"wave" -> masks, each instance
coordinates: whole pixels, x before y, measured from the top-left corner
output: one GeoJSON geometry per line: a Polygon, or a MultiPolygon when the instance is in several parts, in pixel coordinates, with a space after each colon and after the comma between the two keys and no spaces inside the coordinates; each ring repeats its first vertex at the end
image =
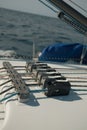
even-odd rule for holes
{"type": "Polygon", "coordinates": [[[0,57],[9,57],[17,55],[16,54],[16,52],[12,50],[0,50],[0,57]]]}
{"type": "Polygon", "coordinates": [[[10,29],[11,28],[15,28],[15,25],[13,24],[9,24],[6,26],[10,29]]]}
{"type": "Polygon", "coordinates": [[[21,27],[25,28],[29,28],[33,26],[31,25],[27,25],[23,24],[25,25],[21,25],[21,27]]]}
{"type": "Polygon", "coordinates": [[[18,38],[12,38],[11,40],[16,42],[19,43],[17,42],[22,43],[28,45],[32,45],[33,42],[32,41],[28,39],[18,38]]]}
{"type": "Polygon", "coordinates": [[[0,50],[0,59],[10,59],[15,60],[13,59],[24,60],[31,60],[32,58],[31,54],[30,56],[26,55],[21,54],[23,55],[19,54],[18,55],[15,51],[11,50],[0,50]]]}

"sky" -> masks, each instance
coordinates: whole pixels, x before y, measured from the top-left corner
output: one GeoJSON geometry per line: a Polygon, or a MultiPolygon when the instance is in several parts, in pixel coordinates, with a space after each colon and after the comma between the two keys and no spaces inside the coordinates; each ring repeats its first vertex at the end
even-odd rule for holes
{"type": "Polygon", "coordinates": [[[17,10],[25,12],[33,13],[42,15],[51,16],[55,17],[56,15],[56,14],[44,5],[37,0],[0,0],[0,7],[9,8],[10,9],[17,10]]]}
{"type": "MultiPolygon", "coordinates": [[[[2,7],[10,9],[17,10],[25,12],[33,13],[43,15],[54,17],[57,17],[57,14],[52,11],[48,8],[46,7],[41,3],[37,0],[0,0],[0,7],[2,7]]],[[[82,8],[83,8],[87,9],[87,0],[72,0],[74,2],[78,2],[82,8]]],[[[69,3],[71,5],[76,8],[74,4],[71,2],[70,1],[70,0],[64,0],[64,1],[69,3]]],[[[77,9],[82,12],[85,16],[87,16],[87,12],[85,12],[82,10],[78,8],[77,9]]],[[[42,0],[44,1],[46,0],[42,0]]]]}

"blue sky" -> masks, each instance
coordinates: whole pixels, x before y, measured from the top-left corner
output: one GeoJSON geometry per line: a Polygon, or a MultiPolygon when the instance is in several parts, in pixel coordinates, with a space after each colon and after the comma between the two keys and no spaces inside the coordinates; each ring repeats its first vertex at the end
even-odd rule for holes
{"type": "MultiPolygon", "coordinates": [[[[37,0],[0,0],[0,7],[8,8],[11,9],[18,10],[26,12],[34,13],[37,14],[50,16],[55,17],[58,15],[56,14],[49,9],[43,5],[37,0]]],[[[82,8],[86,8],[87,10],[87,0],[73,0],[71,1],[78,2],[82,8]]],[[[71,5],[75,7],[75,5],[74,5],[68,0],[64,0],[64,1],[69,3],[71,5]]],[[[78,10],[82,11],[83,14],[84,12],[78,8],[78,10]]],[[[87,13],[85,14],[86,16],[87,14],[87,13]]]]}

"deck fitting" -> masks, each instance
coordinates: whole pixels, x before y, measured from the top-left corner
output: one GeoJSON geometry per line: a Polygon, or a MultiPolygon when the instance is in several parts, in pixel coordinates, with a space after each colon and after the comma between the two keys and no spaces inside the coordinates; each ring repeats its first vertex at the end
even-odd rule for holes
{"type": "Polygon", "coordinates": [[[3,62],[3,64],[4,68],[8,71],[6,72],[9,73],[9,77],[10,77],[16,91],[17,93],[18,91],[18,98],[20,101],[21,102],[26,102],[29,98],[29,90],[25,83],[22,79],[21,76],[14,68],[9,62],[3,62]]]}

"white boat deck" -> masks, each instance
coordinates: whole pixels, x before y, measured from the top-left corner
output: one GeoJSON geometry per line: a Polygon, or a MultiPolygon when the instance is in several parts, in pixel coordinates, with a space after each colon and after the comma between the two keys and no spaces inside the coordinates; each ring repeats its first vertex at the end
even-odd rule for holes
{"type": "MultiPolygon", "coordinates": [[[[74,65],[66,64],[49,64],[51,63],[47,64],[54,68],[64,76],[70,81],[72,85],[71,90],[69,95],[65,96],[46,97],[43,92],[37,93],[31,93],[29,97],[29,101],[25,103],[21,103],[17,100],[17,96],[11,97],[13,98],[8,99],[1,104],[0,105],[0,111],[2,111],[3,113],[0,113],[0,118],[5,118],[5,120],[0,120],[0,130],[48,130],[87,130],[87,113],[86,115],[87,109],[87,83],[87,66],[74,65]],[[78,91],[74,91],[73,89],[81,89],[78,91]],[[82,91],[80,91],[81,90],[82,88],[82,91]],[[3,111],[5,111],[5,114],[4,112],[3,111]]],[[[32,90],[37,90],[41,88],[37,85],[35,85],[31,83],[37,83],[33,80],[30,80],[31,77],[26,73],[25,68],[19,68],[21,67],[15,69],[20,73],[21,73],[23,79],[26,83],[27,84],[32,84],[33,85],[27,86],[32,90]]],[[[10,62],[13,66],[25,66],[26,63],[21,61],[10,61],[10,62]]],[[[8,74],[2,70],[0,70],[0,76],[5,76],[4,78],[8,78],[8,74]]],[[[2,85],[0,89],[2,90],[3,89],[6,87],[11,86],[11,82],[8,83],[3,85],[2,85]]],[[[8,92],[7,92],[2,96],[0,98],[3,98],[7,94],[14,92],[14,89],[13,89],[8,92]]],[[[1,79],[0,81],[0,85],[1,84],[9,79],[1,79]]],[[[2,63],[3,61],[0,62],[0,67],[2,67],[2,63]]]]}

